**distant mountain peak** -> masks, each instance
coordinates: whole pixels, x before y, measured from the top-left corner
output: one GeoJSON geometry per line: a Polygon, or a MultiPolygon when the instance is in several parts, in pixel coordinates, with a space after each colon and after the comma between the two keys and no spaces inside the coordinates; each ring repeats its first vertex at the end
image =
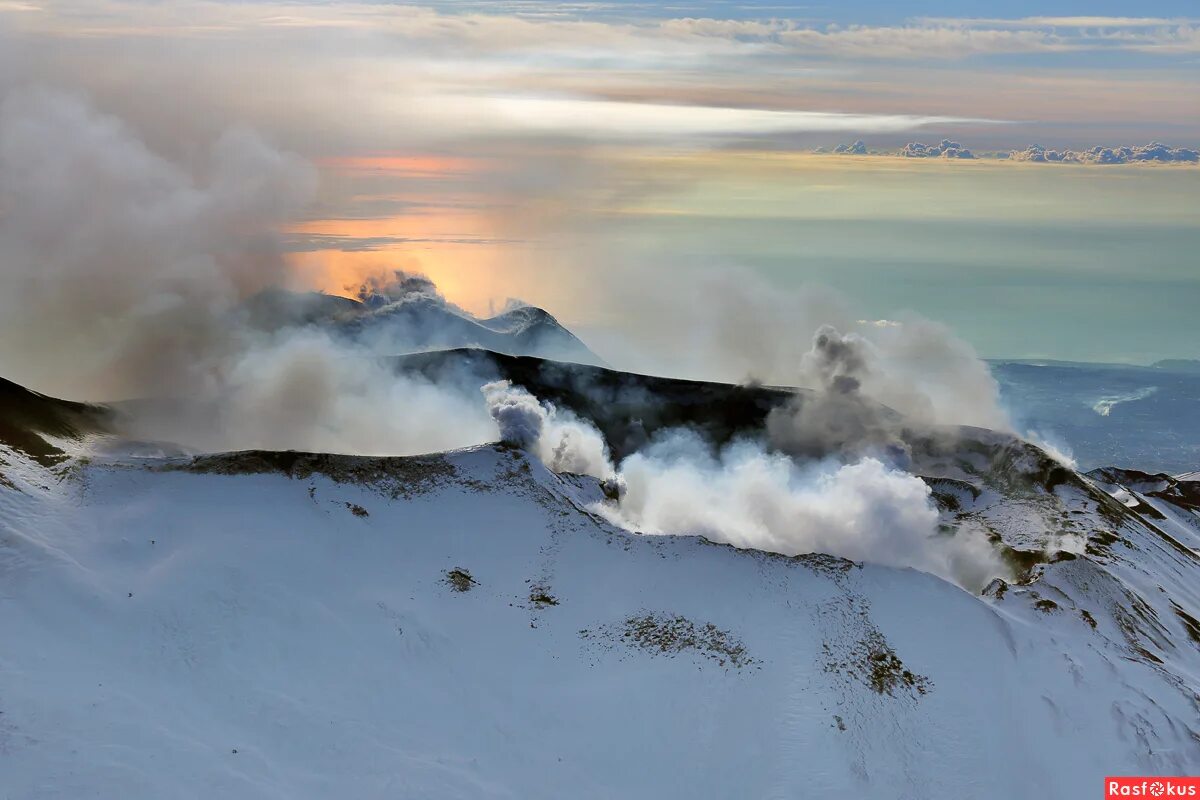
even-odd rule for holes
{"type": "Polygon", "coordinates": [[[356,299],[313,292],[298,292],[275,288],[266,290],[247,300],[242,309],[252,326],[268,330],[312,325],[363,344],[383,355],[395,355],[432,349],[476,347],[510,355],[534,356],[575,363],[602,364],[602,360],[550,313],[539,307],[511,300],[503,312],[488,318],[480,318],[447,300],[428,277],[396,270],[389,279],[365,280],[355,291],[356,299]]]}

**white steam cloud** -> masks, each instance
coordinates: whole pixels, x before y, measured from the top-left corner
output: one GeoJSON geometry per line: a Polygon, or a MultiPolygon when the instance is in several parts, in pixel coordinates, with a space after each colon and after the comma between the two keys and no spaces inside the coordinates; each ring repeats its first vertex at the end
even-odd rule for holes
{"type": "Polygon", "coordinates": [[[464,374],[458,382],[445,378],[436,384],[411,376],[399,376],[367,350],[357,350],[315,329],[288,332],[251,348],[233,360],[225,385],[225,401],[220,407],[219,437],[205,449],[249,447],[386,455],[434,452],[474,445],[493,438],[494,429],[473,391],[479,379],[464,374]]]}
{"type": "Polygon", "coordinates": [[[752,441],[733,444],[715,457],[695,435],[680,431],[657,444],[624,460],[620,470],[625,491],[619,501],[595,504],[592,509],[616,524],[641,533],[701,535],[714,541],[788,555],[821,553],[894,567],[910,567],[934,574],[976,591],[992,577],[1007,573],[988,541],[964,532],[945,534],[938,531],[938,513],[930,501],[930,488],[920,479],[871,457],[848,464],[828,460],[801,465],[782,453],[769,453],[752,441]]]}
{"type": "Polygon", "coordinates": [[[489,413],[498,426],[501,441],[521,447],[534,454],[552,471],[588,475],[604,480],[613,477],[614,472],[606,443],[595,426],[547,402],[541,402],[526,390],[507,381],[495,381],[482,387],[489,413]]]}

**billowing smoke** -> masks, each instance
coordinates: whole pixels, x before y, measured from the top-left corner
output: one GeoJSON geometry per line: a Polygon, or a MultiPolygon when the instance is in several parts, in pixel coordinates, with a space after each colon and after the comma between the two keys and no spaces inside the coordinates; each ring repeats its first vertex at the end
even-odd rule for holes
{"type": "Polygon", "coordinates": [[[800,384],[835,395],[864,395],[900,413],[909,422],[921,424],[957,424],[1008,430],[1011,424],[1000,405],[998,385],[987,367],[967,344],[956,338],[943,325],[921,318],[915,317],[889,324],[870,323],[862,333],[841,333],[832,326],[820,326],[800,364],[800,384]]]}
{"type": "Polygon", "coordinates": [[[507,381],[496,381],[482,387],[489,412],[499,428],[501,441],[521,447],[533,453],[552,471],[590,475],[604,480],[612,478],[614,473],[607,445],[595,426],[576,417],[568,411],[558,409],[552,403],[541,402],[526,390],[507,381]]]}
{"type": "Polygon", "coordinates": [[[757,442],[738,442],[714,456],[705,442],[689,432],[677,432],[657,444],[622,461],[620,472],[625,492],[618,502],[597,503],[593,509],[614,523],[631,530],[651,534],[702,535],[714,541],[789,555],[822,553],[894,567],[910,567],[935,574],[976,592],[992,577],[1008,573],[985,538],[964,531],[948,534],[938,531],[938,513],[931,503],[929,487],[920,479],[871,457],[847,464],[831,460],[801,464],[786,455],[766,452],[757,442]]]}
{"type": "Polygon", "coordinates": [[[812,348],[801,361],[802,382],[815,388],[813,392],[799,395],[789,404],[772,410],[766,421],[768,437],[775,447],[794,456],[817,459],[836,454],[852,457],[870,453],[886,453],[892,461],[907,461],[907,446],[899,435],[900,421],[895,413],[862,393],[862,381],[871,374],[871,365],[879,359],[873,344],[857,335],[842,336],[832,326],[823,326],[814,336],[812,348]]]}
{"type": "Polygon", "coordinates": [[[321,330],[310,328],[285,332],[256,344],[231,360],[211,439],[199,441],[208,451],[250,447],[375,455],[390,455],[434,452],[474,445],[494,438],[494,428],[478,400],[479,377],[464,372],[455,379],[444,373],[436,384],[412,375],[397,375],[392,367],[371,352],[340,342],[321,330]]]}
{"type": "MultiPolygon", "coordinates": [[[[303,317],[271,330],[250,326],[245,302],[265,288],[285,285],[287,274],[277,231],[301,215],[315,188],[312,168],[246,130],[227,130],[206,152],[185,163],[157,154],[129,127],[72,94],[20,90],[0,98],[0,373],[48,392],[79,399],[184,398],[188,401],[158,406],[134,420],[139,431],[207,450],[255,447],[395,455],[452,448],[500,438],[529,450],[555,471],[588,474],[626,487],[602,512],[626,527],[658,533],[702,534],[719,541],[783,553],[822,552],[886,564],[917,567],[971,585],[994,572],[988,545],[939,534],[926,486],[895,467],[905,461],[899,419],[911,424],[963,423],[1005,428],[988,370],[968,348],[932,322],[913,319],[845,334],[855,319],[816,293],[801,302],[803,316],[776,304],[766,289],[711,292],[708,316],[681,330],[693,346],[697,332],[724,348],[690,347],[704,357],[745,367],[740,377],[767,375],[759,366],[782,364],[814,390],[767,422],[766,445],[740,443],[716,455],[680,433],[632,456],[614,470],[606,443],[594,426],[505,382],[487,384],[480,404],[478,375],[432,383],[398,375],[366,337],[316,327],[303,317]],[[818,318],[841,327],[821,329],[811,347],[794,336],[798,325],[818,318]]],[[[397,274],[394,280],[364,287],[359,299],[375,315],[446,310],[445,301],[424,277],[397,274]]],[[[470,324],[470,336],[481,336],[480,322],[451,312],[438,325],[470,324]]],[[[520,314],[515,323],[546,323],[520,314]]]]}
{"type": "Polygon", "coordinates": [[[989,369],[972,348],[943,325],[910,313],[891,320],[865,320],[842,294],[820,286],[802,286],[789,290],[768,284],[750,271],[732,269],[703,273],[682,282],[655,270],[646,270],[634,280],[614,281],[607,286],[637,328],[638,342],[597,332],[595,337],[609,360],[634,371],[710,380],[826,388],[819,372],[814,371],[810,333],[831,325],[839,338],[849,338],[862,362],[849,376],[859,382],[859,393],[923,425],[968,425],[1008,431],[1012,427],[1000,404],[998,386],[989,369]],[[642,338],[658,344],[657,349],[643,345],[642,338]]]}
{"type": "Polygon", "coordinates": [[[0,317],[0,366],[6,375],[57,395],[94,399],[170,391],[186,393],[203,385],[213,356],[233,348],[227,316],[241,298],[284,279],[284,263],[275,231],[309,201],[315,182],[313,170],[301,159],[275,150],[250,131],[234,128],[220,136],[192,170],[152,152],[121,120],[98,112],[78,96],[47,90],[17,90],[0,98],[0,317]]]}
{"type": "Polygon", "coordinates": [[[195,164],[176,163],[154,152],[121,120],[101,113],[79,96],[46,90],[15,90],[0,98],[0,374],[50,394],[86,400],[151,399],[129,408],[128,433],[206,450],[264,447],[372,454],[408,454],[470,445],[494,438],[494,428],[478,398],[479,377],[467,375],[435,383],[399,376],[373,353],[347,339],[301,325],[271,332],[251,325],[245,301],[263,289],[286,284],[287,272],[277,231],[300,214],[314,192],[315,172],[301,158],[276,150],[249,130],[232,129],[221,135],[195,164]]]}
{"type": "Polygon", "coordinates": [[[924,433],[952,422],[1008,431],[1010,425],[999,403],[998,387],[986,366],[967,345],[953,338],[942,326],[918,318],[904,323],[870,326],[875,338],[859,333],[843,334],[831,326],[823,326],[815,333],[811,348],[800,361],[800,382],[812,390],[798,395],[792,403],[773,410],[767,418],[767,434],[773,446],[793,455],[816,459],[835,454],[848,458],[874,454],[905,467],[908,462],[908,433],[915,429],[924,433]]]}
{"type": "Polygon", "coordinates": [[[958,338],[944,325],[915,315],[905,315],[893,324],[872,323],[865,326],[862,336],[874,346],[867,353],[865,369],[857,375],[864,393],[893,409],[915,423],[929,425],[965,425],[1009,431],[1012,425],[1000,402],[998,385],[990,370],[970,345],[958,338]]]}

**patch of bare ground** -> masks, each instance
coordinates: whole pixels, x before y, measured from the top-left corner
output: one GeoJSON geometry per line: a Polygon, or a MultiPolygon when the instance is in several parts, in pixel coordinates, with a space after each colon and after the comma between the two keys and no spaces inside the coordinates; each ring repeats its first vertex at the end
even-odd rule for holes
{"type": "Polygon", "coordinates": [[[827,642],[823,648],[830,660],[825,663],[825,672],[844,675],[859,681],[880,695],[895,697],[900,693],[917,698],[926,694],[934,687],[928,677],[915,673],[906,667],[879,630],[871,629],[846,652],[836,654],[827,642]]]}
{"type": "Polygon", "coordinates": [[[791,560],[804,566],[815,572],[830,576],[843,575],[854,569],[861,569],[861,564],[844,558],[821,553],[809,553],[790,557],[791,560]]]}
{"type": "MultiPolygon", "coordinates": [[[[20,491],[14,482],[8,478],[2,470],[0,470],[0,487],[16,491],[20,491]]],[[[7,466],[6,462],[0,459],[0,467],[7,466]]]]}
{"type": "Polygon", "coordinates": [[[1171,605],[1175,613],[1182,623],[1187,631],[1189,636],[1196,645],[1200,647],[1200,622],[1196,618],[1189,614],[1175,601],[1171,599],[1171,605]]]}
{"type": "Polygon", "coordinates": [[[357,485],[375,490],[392,499],[413,497],[430,492],[442,485],[457,481],[458,473],[454,465],[441,455],[428,455],[405,457],[375,457],[254,450],[198,456],[183,464],[168,464],[158,468],[162,470],[224,475],[267,474],[281,474],[293,479],[303,480],[315,475],[322,475],[338,483],[357,485]]]}
{"type": "Polygon", "coordinates": [[[697,540],[703,545],[728,549],[740,553],[766,560],[783,562],[795,565],[803,566],[815,572],[831,577],[843,575],[854,569],[861,568],[862,564],[841,557],[820,553],[807,553],[791,556],[762,550],[747,548],[740,548],[730,544],[711,540],[701,536],[697,540]]]}
{"type": "Polygon", "coordinates": [[[446,571],[444,580],[454,591],[461,592],[467,592],[474,586],[479,585],[468,570],[459,567],[446,571]]]}
{"type": "Polygon", "coordinates": [[[611,647],[616,644],[658,655],[672,657],[684,653],[695,653],[721,666],[741,669],[755,664],[759,661],[751,657],[740,640],[728,631],[723,630],[710,623],[697,624],[680,615],[648,613],[629,617],[619,624],[601,626],[595,630],[585,629],[579,631],[580,638],[611,647]]]}
{"type": "Polygon", "coordinates": [[[501,488],[528,498],[546,510],[554,512],[561,516],[568,516],[562,500],[536,479],[526,454],[519,449],[511,445],[500,443],[493,446],[502,457],[497,466],[495,485],[489,485],[484,488],[490,491],[501,488]]]}
{"type": "Polygon", "coordinates": [[[536,608],[544,608],[559,605],[559,600],[549,591],[548,587],[537,585],[533,585],[530,589],[529,602],[536,608]]]}

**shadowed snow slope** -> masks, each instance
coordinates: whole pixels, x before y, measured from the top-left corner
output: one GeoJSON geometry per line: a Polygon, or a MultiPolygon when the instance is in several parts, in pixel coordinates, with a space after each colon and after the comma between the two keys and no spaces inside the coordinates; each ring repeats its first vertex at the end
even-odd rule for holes
{"type": "Polygon", "coordinates": [[[66,456],[56,443],[78,440],[82,436],[103,430],[111,420],[111,414],[104,407],[55,399],[31,391],[0,377],[0,446],[13,448],[33,457],[44,464],[53,464],[66,456]]]}
{"type": "MultiPolygon", "coordinates": [[[[1169,604],[1196,610],[1197,560],[1114,503],[1102,552],[1038,566],[1029,585],[996,585],[981,599],[931,576],[814,555],[790,559],[707,544],[703,539],[626,535],[585,510],[602,497],[594,480],[552,474],[514,449],[486,447],[407,460],[253,453],[46,468],[7,450],[9,487],[0,487],[0,639],[0,793],[7,797],[237,798],[410,797],[799,797],[830,793],[883,798],[1094,797],[1104,774],[1194,773],[1200,766],[1195,688],[1200,653],[1169,604]]],[[[961,495],[959,514],[986,496],[947,482],[943,496],[961,495]]],[[[994,495],[980,519],[1006,504],[994,495]]],[[[1085,496],[1077,509],[1102,519],[1085,496]]]]}

